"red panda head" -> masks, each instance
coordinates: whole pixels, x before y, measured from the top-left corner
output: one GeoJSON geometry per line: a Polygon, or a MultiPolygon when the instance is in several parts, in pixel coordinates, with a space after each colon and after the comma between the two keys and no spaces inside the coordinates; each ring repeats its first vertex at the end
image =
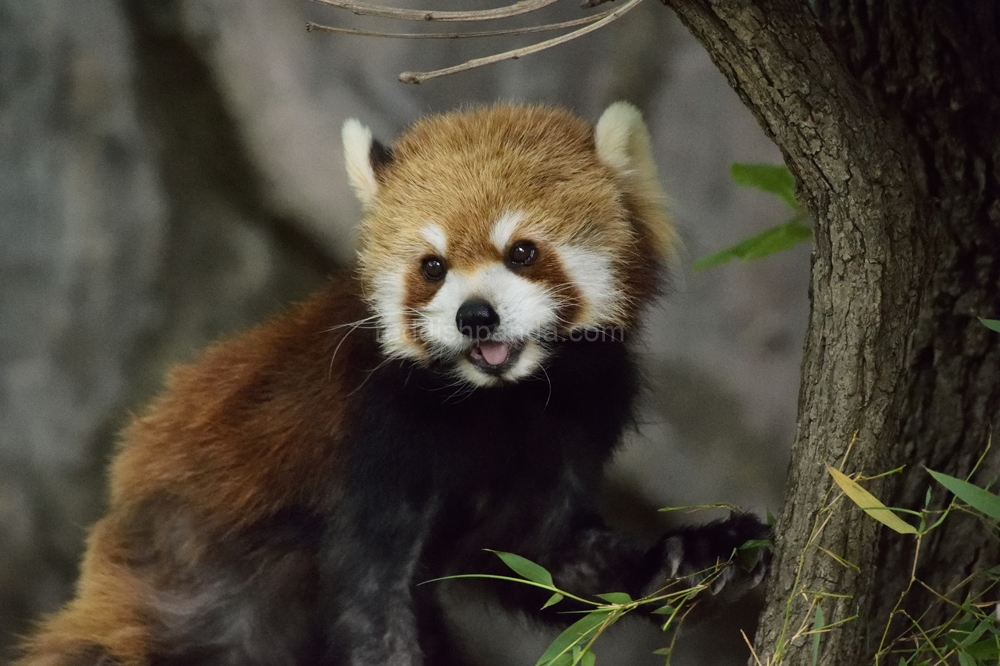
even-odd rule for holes
{"type": "Polygon", "coordinates": [[[594,127],[564,111],[550,108],[504,105],[431,117],[415,123],[389,148],[373,140],[370,131],[352,118],[343,127],[347,171],[365,212],[360,232],[359,263],[361,285],[380,326],[382,348],[386,356],[441,363],[476,387],[513,382],[538,373],[548,359],[552,341],[609,328],[631,331],[642,308],[656,293],[662,259],[674,249],[674,234],[667,218],[650,151],[648,133],[636,108],[619,102],[609,107],[594,127]]]}

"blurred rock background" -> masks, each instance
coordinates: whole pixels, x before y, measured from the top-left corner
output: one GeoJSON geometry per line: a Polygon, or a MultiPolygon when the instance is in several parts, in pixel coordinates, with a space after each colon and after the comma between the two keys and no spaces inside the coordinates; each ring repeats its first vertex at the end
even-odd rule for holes
{"type": "MultiPolygon", "coordinates": [[[[804,247],[763,261],[691,273],[689,262],[787,218],[778,200],[731,185],[728,162],[778,162],[781,158],[699,47],[660,3],[647,2],[608,29],[542,54],[414,86],[396,82],[399,71],[432,69],[533,41],[528,38],[436,41],[388,40],[305,32],[305,21],[408,31],[413,25],[368,20],[302,0],[0,0],[0,661],[10,657],[14,636],[70,596],[86,528],[103,510],[103,472],[120,426],[156,392],[169,365],[195,357],[211,340],[249,326],[312,290],[331,269],[352,260],[352,226],[359,213],[343,172],[338,128],[346,117],[359,117],[388,141],[418,116],[477,102],[513,100],[559,104],[593,120],[609,102],[625,98],[640,106],[649,122],[660,170],[688,249],[668,298],[653,312],[647,336],[647,371],[651,388],[639,429],[616,460],[608,502],[611,515],[631,529],[650,529],[658,506],[732,502],[761,512],[779,505],[794,423],[801,348],[807,317],[808,249],[804,247]]],[[[476,608],[455,620],[472,634],[473,649],[491,664],[532,663],[545,640],[511,620],[499,630],[491,611],[476,608]]],[[[744,664],[745,648],[730,617],[689,631],[673,664],[744,664]]],[[[633,622],[599,651],[603,663],[663,663],[648,653],[664,643],[655,630],[633,622]]],[[[530,20],[577,18],[582,10],[570,1],[530,20]]],[[[426,2],[436,8],[479,8],[486,2],[426,2]]],[[[752,602],[732,613],[752,627],[752,602]]]]}

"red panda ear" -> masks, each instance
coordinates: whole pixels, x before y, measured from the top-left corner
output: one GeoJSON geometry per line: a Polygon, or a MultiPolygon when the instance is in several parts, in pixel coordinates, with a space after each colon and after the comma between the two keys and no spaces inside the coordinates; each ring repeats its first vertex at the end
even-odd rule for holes
{"type": "Polygon", "coordinates": [[[643,232],[656,244],[661,255],[671,255],[676,249],[676,234],[666,214],[666,198],[659,184],[656,166],[652,156],[649,133],[638,109],[627,102],[616,102],[607,108],[595,125],[594,136],[597,156],[600,161],[615,171],[622,186],[631,199],[639,221],[644,227],[643,232]]]}
{"type": "Polygon", "coordinates": [[[342,130],[342,138],[347,174],[355,193],[365,208],[370,207],[384,178],[385,169],[393,162],[393,150],[373,138],[370,130],[354,118],[345,121],[342,130]]]}

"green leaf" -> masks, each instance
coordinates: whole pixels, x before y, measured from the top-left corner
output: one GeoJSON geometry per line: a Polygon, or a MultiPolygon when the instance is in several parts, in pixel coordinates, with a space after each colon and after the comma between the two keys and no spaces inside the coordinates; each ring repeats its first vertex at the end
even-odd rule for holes
{"type": "Polygon", "coordinates": [[[967,646],[965,650],[968,654],[981,662],[994,661],[1000,659],[1000,640],[996,637],[991,637],[967,646]]]}
{"type": "Polygon", "coordinates": [[[838,470],[827,465],[828,472],[845,494],[867,514],[900,534],[915,534],[916,530],[913,526],[907,523],[897,516],[887,507],[861,486],[838,470]]]}
{"type": "Polygon", "coordinates": [[[1000,332],[1000,320],[979,318],[980,320],[985,326],[991,330],[996,332],[1000,332]]]}
{"type": "Polygon", "coordinates": [[[958,651],[958,658],[960,666],[978,666],[976,659],[966,651],[958,651]]]}
{"type": "Polygon", "coordinates": [[[776,518],[773,514],[770,509],[766,509],[766,513],[765,520],[766,524],[770,527],[774,526],[776,522],[776,518]]]}
{"type": "Polygon", "coordinates": [[[964,502],[987,516],[996,520],[1000,520],[1000,497],[966,481],[927,469],[928,473],[936,480],[964,502]]]}
{"type": "Polygon", "coordinates": [[[608,610],[597,610],[589,613],[579,620],[571,625],[556,637],[539,659],[534,666],[555,666],[562,663],[559,659],[561,655],[568,656],[572,654],[572,647],[591,637],[607,620],[610,614],[608,610]]]}
{"type": "Polygon", "coordinates": [[[745,542],[736,549],[739,550],[751,550],[759,548],[773,548],[773,545],[771,541],[766,539],[753,539],[745,542]]]}
{"type": "Polygon", "coordinates": [[[797,217],[781,225],[774,227],[747,239],[729,248],[694,262],[693,267],[696,271],[717,266],[735,259],[746,261],[756,259],[788,249],[799,243],[811,241],[812,231],[810,227],[804,224],[797,217]]]}
{"type": "Polygon", "coordinates": [[[794,178],[786,166],[782,165],[732,163],[730,167],[730,174],[732,179],[737,185],[754,188],[777,195],[789,206],[794,209],[800,208],[795,196],[795,183],[794,178]]]}
{"type": "Polygon", "coordinates": [[[756,565],[760,557],[760,550],[772,550],[773,548],[771,541],[762,539],[753,539],[744,543],[737,548],[734,555],[734,561],[745,570],[749,571],[756,565]]]}
{"type": "Polygon", "coordinates": [[[594,666],[596,663],[596,655],[592,651],[588,650],[583,652],[578,662],[580,666],[594,666]]]}
{"type": "Polygon", "coordinates": [[[983,571],[981,573],[992,580],[996,581],[1000,581],[1000,565],[999,565],[983,571]]]}
{"type": "Polygon", "coordinates": [[[980,640],[982,636],[993,622],[993,618],[987,618],[984,620],[980,620],[969,634],[959,642],[959,646],[964,648],[980,640]]]}
{"type": "Polygon", "coordinates": [[[565,598],[561,593],[554,593],[545,603],[540,609],[544,609],[554,605],[558,603],[565,598]]]}
{"type": "Polygon", "coordinates": [[[652,611],[653,614],[668,615],[672,615],[677,611],[674,607],[668,604],[666,604],[652,611]]]}
{"type": "Polygon", "coordinates": [[[651,654],[670,657],[673,651],[669,648],[659,648],[661,649],[654,650],[651,654]]]}
{"type": "Polygon", "coordinates": [[[822,608],[817,605],[813,627],[814,632],[812,639],[812,665],[817,666],[819,659],[819,653],[821,633],[820,632],[824,625],[824,620],[822,608]]]}
{"type": "Polygon", "coordinates": [[[548,586],[554,586],[552,576],[546,569],[535,563],[525,558],[515,554],[499,551],[492,551],[511,569],[526,579],[536,583],[548,586]]]}
{"type": "Polygon", "coordinates": [[[611,592],[613,593],[598,594],[597,597],[611,604],[627,604],[633,601],[627,593],[621,592],[611,592]]]}

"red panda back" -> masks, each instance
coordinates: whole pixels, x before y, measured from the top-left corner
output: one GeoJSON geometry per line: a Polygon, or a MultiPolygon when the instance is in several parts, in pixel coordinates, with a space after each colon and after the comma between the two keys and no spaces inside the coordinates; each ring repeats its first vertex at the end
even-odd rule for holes
{"type": "Polygon", "coordinates": [[[329,501],[340,472],[340,439],[350,415],[344,395],[363,380],[365,370],[375,366],[376,348],[351,327],[367,315],[353,280],[333,280],[322,292],[280,316],[243,335],[215,344],[195,363],[176,368],[169,377],[165,392],[128,426],[111,474],[112,511],[158,493],[175,495],[202,509],[219,528],[238,528],[269,516],[288,505],[314,506],[329,501]]]}

